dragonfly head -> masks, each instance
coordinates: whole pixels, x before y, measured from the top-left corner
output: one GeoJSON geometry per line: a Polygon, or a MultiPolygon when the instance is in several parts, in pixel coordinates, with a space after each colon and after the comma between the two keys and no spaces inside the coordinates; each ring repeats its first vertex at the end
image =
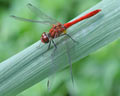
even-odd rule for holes
{"type": "Polygon", "coordinates": [[[49,43],[49,37],[48,36],[44,31],[40,39],[41,41],[41,42],[45,43],[49,43]]]}

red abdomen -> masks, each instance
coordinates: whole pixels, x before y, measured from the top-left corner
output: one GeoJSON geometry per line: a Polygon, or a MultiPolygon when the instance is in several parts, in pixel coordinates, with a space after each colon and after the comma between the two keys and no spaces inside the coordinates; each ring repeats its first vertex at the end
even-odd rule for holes
{"type": "Polygon", "coordinates": [[[101,11],[101,9],[96,9],[98,10],[95,10],[91,12],[90,12],[87,14],[81,17],[70,22],[64,24],[65,28],[68,28],[74,24],[75,24],[83,20],[91,17],[95,15],[101,11]]]}

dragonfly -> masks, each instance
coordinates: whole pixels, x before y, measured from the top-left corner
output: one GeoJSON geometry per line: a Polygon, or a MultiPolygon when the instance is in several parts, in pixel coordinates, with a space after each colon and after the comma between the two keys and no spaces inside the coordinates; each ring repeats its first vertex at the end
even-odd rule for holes
{"type": "MultiPolygon", "coordinates": [[[[97,14],[101,11],[101,9],[97,9],[90,12],[81,17],[78,18],[70,22],[63,24],[54,19],[46,14],[38,8],[34,6],[30,3],[27,4],[27,5],[30,10],[35,14],[40,17],[41,20],[33,20],[25,18],[19,17],[12,15],[11,16],[12,18],[22,21],[32,22],[34,23],[47,24],[52,25],[52,28],[48,31],[50,32],[45,33],[47,32],[43,32],[40,38],[41,42],[45,44],[49,44],[47,50],[49,50],[51,46],[51,42],[54,46],[56,51],[57,47],[57,46],[55,42],[54,43],[54,39],[62,36],[66,36],[70,38],[73,42],[76,42],[76,40],[75,40],[68,34],[66,30],[73,25],[81,21],[89,18],[97,14]]],[[[72,81],[73,83],[72,69],[72,65],[70,61],[69,59],[69,61],[71,70],[71,75],[72,81]]],[[[49,84],[49,81],[48,82],[49,84]]]]}

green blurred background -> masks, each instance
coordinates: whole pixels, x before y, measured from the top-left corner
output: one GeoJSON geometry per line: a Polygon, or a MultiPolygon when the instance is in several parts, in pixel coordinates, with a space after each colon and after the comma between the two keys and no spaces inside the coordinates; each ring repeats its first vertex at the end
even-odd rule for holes
{"type": "MultiPolygon", "coordinates": [[[[120,54],[120,50],[119,52],[120,46],[120,40],[117,40],[111,44],[86,57],[75,64],[73,64],[73,73],[75,81],[75,85],[73,88],[70,76],[69,68],[67,68],[60,72],[55,74],[53,77],[54,77],[51,81],[51,85],[50,92],[48,92],[46,85],[47,79],[42,81],[34,86],[26,90],[18,95],[19,96],[120,96],[120,54]]],[[[18,21],[11,18],[8,16],[13,15],[34,19],[38,18],[38,17],[31,13],[27,7],[26,6],[27,3],[31,3],[36,6],[40,8],[48,14],[59,21],[63,23],[67,22],[78,15],[82,12],[88,9],[101,1],[99,0],[0,0],[0,62],[1,62],[17,53],[39,40],[41,33],[45,31],[48,32],[48,31],[50,27],[38,24],[25,22],[18,21]]]]}

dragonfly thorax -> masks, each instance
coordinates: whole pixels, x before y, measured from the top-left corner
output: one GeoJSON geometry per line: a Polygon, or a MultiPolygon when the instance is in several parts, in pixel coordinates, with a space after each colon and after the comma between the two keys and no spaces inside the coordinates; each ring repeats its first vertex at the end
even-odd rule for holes
{"type": "Polygon", "coordinates": [[[62,32],[63,33],[64,32],[66,28],[65,28],[63,24],[59,23],[55,25],[52,25],[54,26],[50,29],[49,33],[49,37],[54,38],[56,38],[60,36],[62,32]]]}
{"type": "Polygon", "coordinates": [[[50,29],[49,33],[45,33],[44,31],[40,39],[41,41],[41,42],[45,43],[49,43],[50,39],[49,41],[50,37],[52,39],[59,37],[63,32],[64,34],[64,32],[66,29],[63,24],[59,23],[55,24],[57,25],[52,25],[54,26],[50,29]]]}

